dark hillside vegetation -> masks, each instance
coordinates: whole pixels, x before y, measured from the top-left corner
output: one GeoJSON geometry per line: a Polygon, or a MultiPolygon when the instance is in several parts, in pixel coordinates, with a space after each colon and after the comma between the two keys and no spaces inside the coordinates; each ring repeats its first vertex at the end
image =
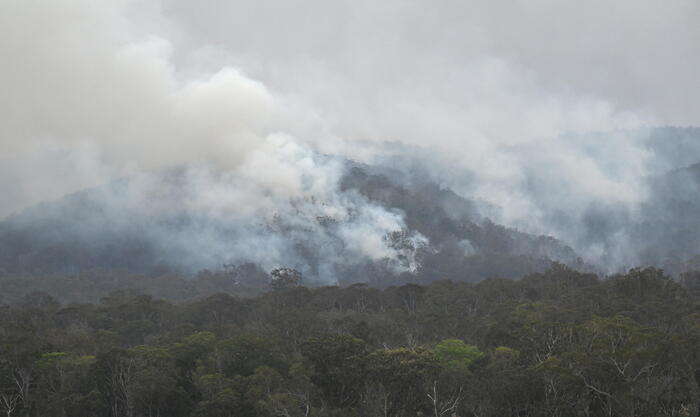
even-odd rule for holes
{"type": "MultiPolygon", "coordinates": [[[[409,153],[374,165],[364,165],[337,156],[310,154],[317,166],[326,168],[337,177],[318,200],[315,193],[297,201],[271,200],[272,211],[241,218],[238,211],[245,211],[245,194],[235,194],[246,184],[224,172],[211,172],[205,181],[186,167],[174,168],[119,180],[29,208],[0,221],[0,276],[77,276],[98,270],[159,277],[165,272],[191,277],[203,270],[220,271],[225,264],[241,267],[251,263],[266,271],[289,266],[302,272],[308,285],[367,283],[380,287],[408,282],[422,284],[445,279],[474,282],[491,277],[516,278],[548,269],[555,261],[579,270],[612,273],[638,266],[660,267],[675,278],[694,268],[694,259],[700,255],[700,129],[665,127],[648,131],[639,146],[647,152],[647,177],[639,179],[642,198],[632,205],[585,198],[577,207],[568,207],[566,183],[531,177],[530,197],[547,231],[568,240],[528,233],[496,223],[499,209],[454,192],[431,174],[439,161],[422,161],[409,153]],[[398,217],[400,222],[383,237],[386,250],[397,256],[385,258],[351,252],[347,235],[357,234],[365,242],[381,221],[361,217],[360,210],[398,217]],[[216,204],[227,193],[244,199],[225,200],[224,209],[216,204]],[[332,215],[322,215],[326,203],[337,209],[332,215]],[[278,256],[272,261],[269,252],[278,256]]],[[[256,201],[267,198],[266,190],[256,188],[256,201]]]]}
{"type": "Polygon", "coordinates": [[[427,285],[410,284],[379,289],[359,283],[348,287],[303,287],[293,280],[257,297],[245,298],[219,293],[181,304],[124,291],[104,296],[99,303],[61,304],[44,292],[26,295],[17,305],[0,307],[0,410],[7,416],[47,417],[260,416],[635,416],[698,416],[700,392],[700,303],[695,276],[686,275],[683,287],[655,269],[635,269],[605,280],[558,265],[551,269],[519,280],[487,279],[476,284],[441,280],[427,285]]]}
{"type": "MultiPolygon", "coordinates": [[[[220,270],[228,259],[206,257],[210,244],[227,255],[234,256],[245,227],[202,213],[180,209],[183,198],[181,171],[171,170],[158,177],[157,197],[147,196],[138,204],[129,201],[133,194],[128,178],[100,188],[83,191],[56,201],[39,205],[0,222],[0,276],[69,276],[90,274],[94,270],[118,271],[136,275],[160,275],[165,271],[191,276],[204,269],[220,270]],[[142,214],[143,207],[157,204],[167,207],[142,214]]],[[[303,271],[306,281],[327,284],[317,275],[322,268],[334,270],[333,279],[340,284],[363,282],[379,286],[393,285],[407,282],[424,283],[444,279],[476,281],[494,276],[516,278],[525,274],[544,271],[555,261],[578,267],[585,267],[571,248],[551,237],[531,235],[499,225],[479,216],[473,203],[434,183],[427,181],[413,187],[401,185],[382,174],[370,173],[371,167],[350,166],[340,184],[340,193],[357,195],[384,209],[402,214],[407,227],[383,237],[390,247],[402,253],[396,261],[402,264],[402,270],[391,265],[388,259],[326,259],[319,255],[321,242],[291,227],[268,224],[262,233],[271,233],[274,238],[289,241],[294,250],[290,256],[295,265],[278,265],[274,267],[292,266],[303,271]],[[427,244],[417,244],[413,237],[417,234],[426,238],[427,244]]],[[[317,217],[314,224],[327,236],[337,239],[337,219],[317,217]]],[[[256,260],[244,260],[236,264],[242,266],[256,260]]]]}
{"type": "Polygon", "coordinates": [[[537,1],[167,0],[0,0],[0,417],[700,417],[700,0],[537,1]]]}
{"type": "MultiPolygon", "coordinates": [[[[556,261],[577,269],[610,273],[636,266],[656,266],[676,278],[693,268],[693,259],[700,255],[700,132],[699,128],[652,128],[640,146],[648,152],[648,177],[640,179],[645,197],[634,207],[594,200],[573,208],[547,203],[552,195],[568,195],[561,182],[538,185],[533,177],[532,199],[550,232],[568,240],[564,241],[549,236],[526,233],[494,222],[499,209],[458,194],[428,174],[437,162],[423,162],[407,155],[372,167],[341,158],[315,154],[317,165],[338,167],[337,184],[333,182],[331,198],[354,203],[343,207],[335,217],[315,214],[326,202],[311,197],[308,201],[287,203],[283,220],[260,214],[241,221],[235,216],[221,216],[215,203],[198,201],[218,186],[235,195],[239,183],[220,172],[213,173],[204,186],[184,167],[169,169],[133,178],[126,178],[29,208],[0,221],[0,276],[76,275],[95,270],[122,271],[136,275],[162,275],[164,270],[190,277],[205,269],[217,271],[225,264],[243,265],[253,263],[267,271],[279,267],[292,267],[302,272],[307,282],[320,285],[365,282],[379,287],[409,282],[425,284],[435,280],[476,281],[493,277],[516,278],[547,269],[556,261]],[[356,208],[374,208],[401,219],[402,226],[383,237],[388,248],[399,254],[394,260],[351,255],[347,247],[347,230],[361,232],[366,224],[354,217],[356,208]],[[272,246],[285,262],[263,265],[269,258],[265,252],[272,246]],[[251,246],[265,249],[247,251],[251,246]]],[[[238,211],[237,200],[227,201],[227,210],[238,211]]]]}

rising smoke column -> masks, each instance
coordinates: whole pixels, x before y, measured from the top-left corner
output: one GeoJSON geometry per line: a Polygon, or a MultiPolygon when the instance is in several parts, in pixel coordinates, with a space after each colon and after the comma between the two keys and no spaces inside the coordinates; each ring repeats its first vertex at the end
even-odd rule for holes
{"type": "Polygon", "coordinates": [[[665,4],[649,1],[566,3],[485,1],[426,4],[396,0],[384,2],[307,1],[302,4],[264,1],[211,3],[211,8],[180,0],[159,2],[123,1],[119,2],[10,0],[0,4],[0,60],[4,94],[0,96],[0,190],[3,194],[0,217],[43,200],[122,177],[181,164],[210,166],[213,171],[238,169],[256,150],[267,149],[270,135],[281,131],[305,148],[371,162],[406,148],[417,151],[444,184],[495,209],[483,214],[526,231],[551,233],[572,243],[585,255],[603,262],[633,261],[634,255],[609,253],[625,246],[626,233],[602,245],[594,237],[598,228],[619,229],[650,198],[644,178],[654,173],[658,161],[644,144],[644,133],[585,135],[664,123],[681,124],[700,123],[696,111],[698,56],[698,3],[690,0],[665,4]],[[614,213],[612,227],[598,224],[609,213],[614,213]]]}

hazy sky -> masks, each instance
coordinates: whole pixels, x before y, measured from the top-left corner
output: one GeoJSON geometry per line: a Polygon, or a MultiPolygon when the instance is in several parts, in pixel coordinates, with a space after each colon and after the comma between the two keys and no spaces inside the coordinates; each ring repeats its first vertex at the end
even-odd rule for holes
{"type": "Polygon", "coordinates": [[[404,1],[324,0],[186,1],[5,0],[0,5],[0,79],[4,83],[0,101],[0,194],[0,217],[31,204],[138,170],[197,161],[212,161],[220,166],[236,166],[277,131],[288,135],[313,148],[361,158],[367,151],[366,141],[397,141],[461,160],[465,168],[477,172],[482,185],[471,191],[478,197],[510,208],[505,217],[515,220],[534,208],[521,187],[533,163],[564,178],[566,185],[596,197],[633,201],[641,195],[634,180],[645,173],[645,156],[633,139],[619,136],[596,142],[558,138],[564,132],[604,131],[650,125],[700,125],[700,2],[694,0],[662,1],[556,1],[552,0],[404,1]],[[635,159],[621,167],[612,167],[611,160],[635,159]]]}
{"type": "MultiPolygon", "coordinates": [[[[615,112],[631,111],[647,120],[673,124],[699,124],[697,107],[700,85],[697,75],[700,62],[700,4],[696,1],[545,1],[539,0],[517,1],[489,0],[467,1],[308,1],[194,2],[182,0],[162,3],[161,17],[169,19],[183,52],[204,47],[215,48],[232,63],[281,90],[312,96],[325,104],[342,91],[353,104],[359,101],[372,108],[400,99],[434,100],[458,106],[472,103],[480,95],[491,103],[508,100],[497,95],[522,95],[535,90],[542,100],[567,101],[604,101],[615,112]],[[339,93],[327,87],[344,87],[339,93]]],[[[182,62],[199,60],[184,53],[182,62]]]]}

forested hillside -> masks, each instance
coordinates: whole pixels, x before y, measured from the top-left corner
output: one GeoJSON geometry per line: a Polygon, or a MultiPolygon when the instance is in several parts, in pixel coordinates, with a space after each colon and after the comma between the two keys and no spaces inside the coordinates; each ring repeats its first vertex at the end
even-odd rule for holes
{"type": "MultiPolygon", "coordinates": [[[[0,277],[77,276],[97,270],[152,276],[170,273],[191,277],[204,270],[219,272],[227,267],[245,267],[250,264],[266,272],[279,267],[292,267],[303,273],[307,285],[366,283],[383,286],[408,282],[424,284],[443,279],[475,282],[489,277],[518,278],[526,274],[545,271],[554,261],[591,272],[613,273],[639,266],[658,266],[674,277],[697,268],[700,243],[700,130],[696,128],[656,128],[646,135],[641,147],[649,175],[634,180],[639,189],[632,204],[574,195],[562,178],[532,173],[527,184],[532,214],[522,213],[523,218],[539,219],[539,226],[525,226],[545,234],[527,233],[498,220],[500,211],[509,207],[493,207],[462,190],[461,195],[441,182],[435,171],[440,162],[413,156],[403,147],[400,155],[376,165],[361,164],[338,156],[324,155],[290,144],[292,155],[273,155],[268,163],[293,171],[291,184],[302,189],[291,199],[283,188],[264,182],[264,171],[223,172],[192,166],[155,171],[124,178],[25,209],[0,221],[0,277]]],[[[600,141],[609,136],[593,134],[574,138],[581,141],[600,136],[600,141]]]]}
{"type": "Polygon", "coordinates": [[[698,276],[685,276],[683,287],[654,269],[638,269],[605,280],[558,265],[544,273],[530,275],[520,280],[489,279],[476,284],[441,281],[425,286],[410,284],[382,290],[358,284],[347,287],[305,288],[290,282],[262,295],[247,299],[221,294],[177,304],[143,295],[115,292],[95,304],[61,304],[46,293],[33,293],[16,305],[0,308],[0,408],[5,415],[34,417],[163,416],[475,416],[698,416],[700,393],[700,305],[698,276]]]}
{"type": "MultiPolygon", "coordinates": [[[[660,173],[644,179],[646,198],[634,207],[592,201],[584,210],[553,213],[552,224],[571,229],[572,245],[550,236],[533,234],[495,223],[486,213],[497,215],[498,209],[464,197],[420,171],[362,164],[293,147],[295,167],[310,164],[312,171],[299,173],[300,196],[289,198],[282,189],[251,184],[245,175],[184,167],[132,176],[29,208],[0,222],[0,409],[9,417],[46,417],[415,416],[505,417],[514,416],[698,416],[700,397],[700,164],[658,169],[660,173]],[[627,261],[648,266],[617,273],[627,261]],[[602,255],[586,259],[592,247],[602,255]]],[[[670,129],[692,154],[698,132],[670,129]]],[[[652,135],[648,147],[660,155],[670,151],[652,135]]]]}
{"type": "MultiPolygon", "coordinates": [[[[327,214],[322,210],[328,203],[313,196],[304,201],[293,203],[286,213],[283,205],[269,217],[261,213],[241,222],[235,216],[221,215],[211,206],[189,206],[191,194],[202,194],[202,188],[186,170],[171,170],[141,178],[126,179],[34,207],[0,222],[0,276],[88,275],[96,269],[134,274],[162,275],[164,270],[189,276],[205,269],[219,271],[225,265],[243,266],[252,263],[267,272],[274,267],[293,267],[303,272],[306,282],[318,284],[363,282],[381,286],[404,282],[426,283],[434,280],[449,279],[475,281],[494,276],[516,278],[527,273],[544,271],[554,261],[585,267],[571,248],[551,237],[528,234],[495,223],[479,214],[474,203],[431,181],[406,186],[371,167],[361,166],[344,161],[343,175],[338,181],[336,193],[344,198],[361,201],[353,207],[342,207],[343,211],[327,214]],[[399,228],[385,230],[375,236],[374,224],[359,213],[363,209],[402,219],[399,228]],[[347,236],[356,233],[361,244],[374,239],[379,240],[369,254],[355,254],[347,236]]],[[[237,202],[227,203],[226,211],[237,210],[237,202]]]]}
{"type": "Polygon", "coordinates": [[[615,1],[213,0],[0,0],[0,417],[700,417],[700,1],[619,0],[615,1]]]}

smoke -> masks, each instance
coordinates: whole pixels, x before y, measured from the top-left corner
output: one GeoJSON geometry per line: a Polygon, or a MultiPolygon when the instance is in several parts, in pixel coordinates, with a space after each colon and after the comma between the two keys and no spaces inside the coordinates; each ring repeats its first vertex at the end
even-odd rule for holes
{"type": "MultiPolygon", "coordinates": [[[[268,271],[281,266],[297,268],[310,281],[336,283],[342,271],[374,263],[396,273],[417,270],[418,264],[414,253],[428,242],[420,233],[408,231],[402,213],[373,203],[353,189],[342,189],[341,182],[348,166],[345,159],[321,155],[295,142],[291,137],[279,134],[269,136],[236,167],[225,169],[213,168],[211,164],[190,164],[176,168],[135,174],[107,185],[77,193],[52,204],[36,207],[10,219],[10,227],[40,226],[27,238],[34,239],[51,258],[53,245],[69,252],[77,246],[78,251],[65,256],[72,259],[84,259],[81,268],[91,267],[90,259],[105,259],[97,267],[112,265],[140,270],[163,266],[190,273],[207,268],[253,263],[268,271]],[[90,245],[87,256],[80,248],[90,245]],[[48,229],[42,228],[41,223],[51,225],[48,229]]],[[[33,265],[22,265],[30,271],[33,265]]]]}
{"type": "Polygon", "coordinates": [[[189,162],[206,160],[222,166],[234,166],[268,134],[267,127],[276,102],[263,85],[228,67],[204,77],[180,80],[169,58],[172,53],[172,43],[155,35],[135,37],[125,16],[126,2],[69,1],[65,2],[3,1],[0,18],[3,34],[0,44],[0,56],[3,62],[0,71],[4,91],[0,103],[3,122],[0,126],[0,142],[4,170],[2,188],[14,197],[4,201],[1,213],[7,213],[29,204],[102,182],[115,175],[189,162]],[[38,197],[34,191],[36,184],[44,184],[38,197]],[[67,176],[55,177],[61,171],[69,171],[67,176]],[[82,161],[72,173],[76,160],[82,161]],[[18,169],[23,171],[20,175],[11,175],[18,169]]]}
{"type": "MultiPolygon", "coordinates": [[[[180,248],[191,242],[207,250],[186,251],[219,260],[265,252],[270,264],[294,264],[292,242],[318,240],[318,256],[337,257],[341,250],[372,259],[399,256],[383,237],[406,226],[401,215],[339,190],[340,162],[324,155],[337,155],[375,164],[412,160],[420,163],[396,167],[405,172],[418,165],[434,179],[481,204],[483,215],[528,232],[551,234],[567,242],[588,259],[615,266],[639,261],[631,234],[625,231],[654,196],[649,180],[689,158],[649,146],[651,126],[666,124],[699,124],[697,75],[700,65],[700,4],[691,0],[663,4],[651,1],[592,2],[490,1],[424,3],[404,0],[374,1],[214,1],[203,4],[180,0],[153,2],[119,0],[114,2],[9,0],[0,4],[0,76],[4,91],[0,98],[0,193],[0,216],[120,177],[154,178],[150,172],[173,166],[185,166],[186,211],[216,218],[240,231],[253,228],[233,246],[216,247],[215,229],[205,227],[183,233],[171,243],[180,248]],[[307,236],[283,242],[253,239],[262,229],[277,227],[307,236]],[[339,220],[331,239],[316,218],[339,220]]],[[[153,188],[133,186],[131,205],[167,211],[173,202],[151,205],[137,196],[153,188]]]]}
{"type": "MultiPolygon", "coordinates": [[[[268,270],[284,265],[293,267],[322,282],[336,282],[336,268],[350,266],[357,262],[388,260],[396,271],[416,269],[413,263],[399,261],[403,249],[393,246],[389,234],[406,229],[402,214],[373,204],[353,190],[341,191],[340,184],[345,168],[343,161],[337,158],[320,156],[283,135],[273,135],[258,149],[252,152],[238,168],[217,174],[205,166],[188,168],[172,193],[176,200],[162,199],[167,204],[175,204],[177,214],[187,213],[189,218],[199,219],[179,231],[174,244],[181,253],[188,255],[191,259],[180,259],[184,268],[205,267],[225,263],[255,262],[268,270]]],[[[417,244],[426,240],[417,233],[406,237],[417,244]]],[[[135,195],[149,195],[137,186],[135,195]]],[[[157,207],[154,214],[162,215],[164,208],[157,207]]],[[[166,189],[161,182],[155,189],[166,189]]],[[[165,233],[172,234],[171,228],[165,233]]]]}

